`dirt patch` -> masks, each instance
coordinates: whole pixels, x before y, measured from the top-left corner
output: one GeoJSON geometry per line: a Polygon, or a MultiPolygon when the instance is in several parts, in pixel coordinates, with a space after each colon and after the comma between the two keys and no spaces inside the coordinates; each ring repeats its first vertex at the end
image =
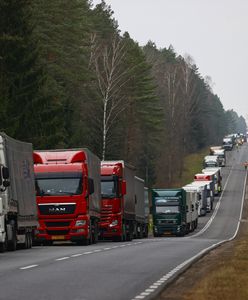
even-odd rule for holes
{"type": "Polygon", "coordinates": [[[241,275],[246,283],[248,279],[248,269],[242,270],[242,275],[238,268],[244,269],[245,265],[246,256],[248,252],[248,184],[246,187],[246,195],[244,203],[243,214],[238,234],[234,241],[228,242],[213,250],[197,262],[195,263],[167,287],[155,300],[212,300],[222,298],[223,300],[232,299],[248,299],[247,290],[247,282],[243,288],[241,275]],[[225,278],[225,282],[223,284],[223,278],[225,278]],[[232,264],[228,263],[232,260],[232,264]]]}

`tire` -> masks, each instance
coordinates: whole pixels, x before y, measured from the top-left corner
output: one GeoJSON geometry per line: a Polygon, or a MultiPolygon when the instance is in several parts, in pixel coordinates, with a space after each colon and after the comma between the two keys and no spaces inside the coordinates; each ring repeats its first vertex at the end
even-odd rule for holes
{"type": "Polygon", "coordinates": [[[29,240],[28,233],[27,231],[25,234],[25,243],[21,244],[20,248],[23,249],[28,249],[29,247],[29,242],[28,238],[29,240]]]}
{"type": "Polygon", "coordinates": [[[16,251],[17,247],[17,240],[16,233],[13,228],[13,236],[11,241],[9,241],[8,246],[8,250],[11,251],[16,251]]]}
{"type": "Polygon", "coordinates": [[[4,243],[0,243],[0,253],[4,253],[7,249],[7,245],[6,242],[2,242],[4,243]]]}
{"type": "Polygon", "coordinates": [[[42,244],[45,246],[52,246],[53,245],[53,241],[51,240],[45,240],[47,241],[43,241],[42,244]]]}
{"type": "Polygon", "coordinates": [[[31,249],[33,244],[32,238],[32,234],[30,231],[28,234],[28,239],[29,243],[28,248],[31,249]]]}
{"type": "Polygon", "coordinates": [[[95,244],[98,242],[98,223],[96,220],[94,223],[94,230],[92,239],[92,243],[95,244]]]}

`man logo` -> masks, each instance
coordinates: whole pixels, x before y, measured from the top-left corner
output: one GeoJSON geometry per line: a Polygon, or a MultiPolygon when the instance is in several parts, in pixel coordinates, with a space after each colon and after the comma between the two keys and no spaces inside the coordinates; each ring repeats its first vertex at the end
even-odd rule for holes
{"type": "Polygon", "coordinates": [[[55,206],[57,207],[50,207],[49,209],[49,213],[54,214],[65,213],[66,212],[66,208],[65,207],[61,207],[55,206]]]}

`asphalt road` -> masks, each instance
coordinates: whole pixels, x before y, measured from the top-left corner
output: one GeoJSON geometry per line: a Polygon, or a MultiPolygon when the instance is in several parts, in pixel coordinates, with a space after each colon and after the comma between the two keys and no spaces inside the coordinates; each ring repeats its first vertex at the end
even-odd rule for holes
{"type": "Polygon", "coordinates": [[[215,209],[212,213],[200,218],[197,231],[183,238],[170,237],[145,239],[122,243],[104,242],[85,247],[68,244],[61,244],[50,247],[35,247],[29,250],[21,250],[0,254],[0,299],[9,300],[15,299],[50,300],[69,300],[117,300],[150,299],[155,295],[157,290],[164,286],[169,279],[176,274],[197,255],[206,249],[224,240],[230,239],[235,235],[239,221],[242,206],[243,190],[246,173],[242,164],[248,157],[248,145],[243,145],[239,151],[228,152],[228,166],[222,169],[224,190],[221,197],[215,200],[215,209]]]}

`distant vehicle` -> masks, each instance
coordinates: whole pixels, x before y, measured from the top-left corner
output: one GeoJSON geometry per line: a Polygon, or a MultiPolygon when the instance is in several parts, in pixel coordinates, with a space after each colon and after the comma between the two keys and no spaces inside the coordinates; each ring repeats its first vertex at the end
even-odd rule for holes
{"type": "Polygon", "coordinates": [[[209,154],[212,155],[214,155],[214,152],[217,150],[221,150],[222,148],[222,146],[211,146],[209,150],[209,154]]]}
{"type": "Polygon", "coordinates": [[[226,153],[225,149],[222,148],[222,146],[213,146],[215,147],[210,147],[210,155],[218,156],[219,160],[219,166],[224,167],[226,164],[226,153]]]}
{"type": "Polygon", "coordinates": [[[154,226],[153,231],[155,237],[169,235],[183,236],[196,228],[198,223],[198,215],[197,198],[190,192],[187,193],[184,189],[152,189],[152,203],[153,225],[154,226]]]}
{"type": "Polygon", "coordinates": [[[207,212],[208,208],[208,202],[209,204],[208,197],[208,185],[206,182],[202,181],[194,181],[190,183],[183,187],[183,189],[191,191],[195,191],[197,193],[198,205],[198,216],[205,216],[207,212]]]}
{"type": "Polygon", "coordinates": [[[224,138],[223,141],[222,148],[228,151],[231,151],[233,148],[234,143],[232,138],[230,137],[226,137],[228,138],[224,138]]]}
{"type": "Polygon", "coordinates": [[[202,173],[213,176],[212,178],[213,178],[215,186],[214,193],[215,195],[219,195],[222,191],[222,183],[221,168],[206,168],[202,170],[202,173]]]}
{"type": "Polygon", "coordinates": [[[203,166],[204,168],[211,167],[219,167],[222,162],[221,161],[220,157],[217,155],[209,155],[204,157],[203,166]]]}
{"type": "Polygon", "coordinates": [[[33,153],[32,144],[19,141],[9,137],[4,133],[0,133],[0,217],[0,252],[4,252],[6,250],[14,251],[19,244],[22,248],[31,248],[38,224],[36,199],[35,194],[35,187],[33,163],[33,153]]]}
{"type": "Polygon", "coordinates": [[[215,191],[215,184],[214,175],[201,173],[197,173],[199,174],[195,174],[194,179],[194,181],[198,181],[203,182],[207,185],[207,212],[210,212],[213,208],[214,197],[215,191]]]}

